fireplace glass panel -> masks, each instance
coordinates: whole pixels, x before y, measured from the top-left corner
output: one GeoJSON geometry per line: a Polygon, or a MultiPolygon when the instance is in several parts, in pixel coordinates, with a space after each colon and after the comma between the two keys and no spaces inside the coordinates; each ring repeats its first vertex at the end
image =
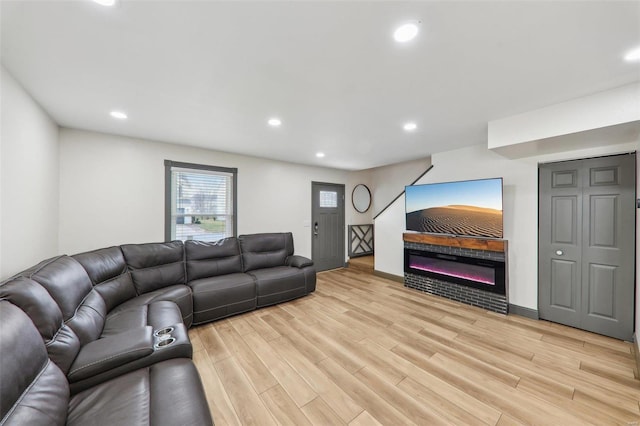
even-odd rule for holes
{"type": "Polygon", "coordinates": [[[407,273],[430,277],[444,282],[448,282],[491,292],[502,295],[506,295],[505,262],[500,260],[466,256],[405,248],[405,272],[407,273]]]}
{"type": "Polygon", "coordinates": [[[472,281],[483,284],[494,286],[496,283],[494,268],[477,265],[456,262],[440,259],[414,255],[409,255],[409,267],[415,269],[461,279],[472,281]]]}

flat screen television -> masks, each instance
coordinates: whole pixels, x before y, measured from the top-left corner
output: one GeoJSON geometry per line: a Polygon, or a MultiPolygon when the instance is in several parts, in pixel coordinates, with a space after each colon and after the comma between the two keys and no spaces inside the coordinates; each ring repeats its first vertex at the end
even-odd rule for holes
{"type": "Polygon", "coordinates": [[[416,185],[405,187],[406,230],[428,233],[493,238],[503,238],[502,186],[502,178],[486,179],[416,185]]]}

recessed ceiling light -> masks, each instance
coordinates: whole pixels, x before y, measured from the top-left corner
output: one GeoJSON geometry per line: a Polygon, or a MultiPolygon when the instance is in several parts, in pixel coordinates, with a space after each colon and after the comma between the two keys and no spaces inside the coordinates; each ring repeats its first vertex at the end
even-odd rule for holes
{"type": "Polygon", "coordinates": [[[268,120],[268,124],[273,127],[277,127],[281,125],[282,123],[280,119],[276,118],[272,118],[268,120]]]}
{"type": "Polygon", "coordinates": [[[103,6],[113,6],[115,5],[117,0],[93,0],[94,2],[103,6]]]}
{"type": "Polygon", "coordinates": [[[416,130],[417,126],[416,123],[412,122],[408,122],[403,125],[403,129],[408,132],[416,130]]]}
{"type": "Polygon", "coordinates": [[[119,119],[123,120],[128,118],[127,114],[121,111],[111,111],[110,114],[113,118],[119,119]]]}
{"type": "Polygon", "coordinates": [[[624,57],[625,60],[631,62],[640,61],[640,47],[638,47],[628,52],[624,57]]]}
{"type": "Polygon", "coordinates": [[[321,158],[325,157],[325,154],[322,152],[317,152],[316,155],[316,157],[321,158]]]}
{"type": "Polygon", "coordinates": [[[394,39],[398,42],[403,43],[407,42],[415,38],[419,31],[417,23],[407,23],[402,25],[396,29],[393,35],[394,39]]]}

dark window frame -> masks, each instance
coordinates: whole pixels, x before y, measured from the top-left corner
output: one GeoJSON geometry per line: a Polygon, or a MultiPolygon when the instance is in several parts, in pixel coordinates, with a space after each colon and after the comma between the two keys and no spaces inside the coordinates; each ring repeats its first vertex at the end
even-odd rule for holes
{"type": "Polygon", "coordinates": [[[179,162],[168,160],[164,160],[165,172],[165,242],[171,241],[171,219],[172,221],[171,208],[172,197],[171,190],[171,178],[172,168],[192,169],[196,172],[200,170],[227,173],[232,175],[232,184],[233,198],[232,202],[233,214],[233,236],[237,236],[237,179],[238,169],[191,163],[179,162]]]}

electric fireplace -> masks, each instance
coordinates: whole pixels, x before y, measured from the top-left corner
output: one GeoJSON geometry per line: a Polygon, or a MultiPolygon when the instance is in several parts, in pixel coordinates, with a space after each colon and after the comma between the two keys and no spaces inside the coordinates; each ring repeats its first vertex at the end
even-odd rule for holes
{"type": "Polygon", "coordinates": [[[429,251],[405,248],[405,273],[415,274],[425,276],[446,282],[450,282],[498,294],[505,295],[505,262],[482,258],[452,254],[448,254],[429,251]]]}
{"type": "Polygon", "coordinates": [[[420,291],[503,314],[508,314],[507,241],[494,239],[464,238],[440,235],[412,233],[405,233],[403,237],[404,243],[404,286],[420,291]]]}

